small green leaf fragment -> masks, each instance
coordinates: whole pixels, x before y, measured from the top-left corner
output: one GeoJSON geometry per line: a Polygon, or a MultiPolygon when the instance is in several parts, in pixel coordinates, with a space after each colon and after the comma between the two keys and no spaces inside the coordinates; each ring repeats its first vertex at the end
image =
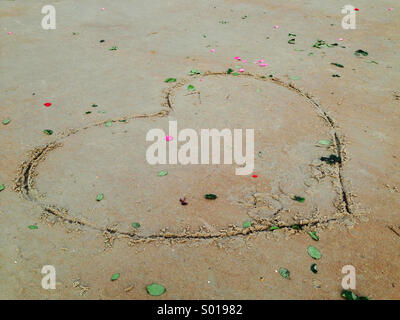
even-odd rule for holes
{"type": "Polygon", "coordinates": [[[341,64],[337,63],[332,63],[330,64],[338,67],[343,68],[345,67],[341,64]]]}
{"type": "Polygon", "coordinates": [[[198,70],[194,69],[193,69],[191,71],[190,69],[189,75],[197,75],[202,73],[198,70]]]}
{"type": "Polygon", "coordinates": [[[311,237],[313,239],[316,241],[319,241],[319,238],[315,231],[312,231],[308,233],[311,237]]]}
{"type": "Polygon", "coordinates": [[[53,133],[54,132],[50,129],[45,129],[43,132],[48,135],[52,135],[53,133]]]}
{"type": "Polygon", "coordinates": [[[281,267],[279,270],[280,275],[284,278],[289,280],[290,278],[290,271],[288,269],[284,268],[281,267]]]}
{"type": "Polygon", "coordinates": [[[299,196],[295,196],[294,199],[294,200],[299,202],[302,203],[305,201],[305,198],[299,196]]]}
{"type": "Polygon", "coordinates": [[[165,287],[159,284],[154,283],[152,284],[147,286],[146,288],[148,293],[152,296],[159,296],[165,293],[166,289],[165,287]]]}
{"type": "Polygon", "coordinates": [[[104,194],[100,193],[102,194],[98,194],[96,198],[97,201],[100,201],[104,199],[104,194]]]}
{"type": "Polygon", "coordinates": [[[349,290],[343,290],[341,294],[342,297],[348,300],[370,300],[370,298],[368,297],[357,296],[356,294],[349,290]]]}
{"type": "Polygon", "coordinates": [[[230,67],[227,71],[227,74],[231,74],[234,70],[231,68],[230,67]]]}
{"type": "Polygon", "coordinates": [[[217,195],[213,194],[207,194],[206,193],[205,198],[211,200],[215,200],[217,197],[217,195]]]}
{"type": "Polygon", "coordinates": [[[293,39],[289,39],[288,42],[290,44],[295,44],[295,38],[291,38],[293,39]]]}
{"type": "Polygon", "coordinates": [[[368,56],[368,52],[367,52],[363,50],[359,49],[357,50],[353,53],[357,56],[362,56],[360,55],[364,56],[368,56]]]}
{"type": "Polygon", "coordinates": [[[232,72],[232,75],[237,76],[239,76],[239,73],[238,72],[234,72],[233,74],[232,72]]]}
{"type": "Polygon", "coordinates": [[[98,105],[96,104],[92,104],[92,107],[98,107],[98,105]]]}
{"type": "Polygon", "coordinates": [[[280,227],[276,226],[272,226],[268,229],[271,231],[280,229],[280,227]]]}
{"type": "Polygon", "coordinates": [[[290,79],[293,80],[297,80],[302,79],[298,76],[290,76],[290,79]]]}
{"type": "Polygon", "coordinates": [[[187,90],[190,91],[194,91],[195,89],[195,87],[194,86],[190,84],[189,86],[188,84],[187,90]]]}
{"type": "Polygon", "coordinates": [[[307,249],[308,254],[313,258],[317,260],[321,258],[322,256],[321,252],[316,248],[312,246],[309,246],[307,249]]]}
{"type": "Polygon", "coordinates": [[[3,184],[1,184],[0,187],[0,192],[4,190],[5,189],[5,185],[3,184]]]}
{"type": "Polygon", "coordinates": [[[119,48],[117,46],[113,46],[108,50],[113,51],[115,51],[119,48]]]}
{"type": "Polygon", "coordinates": [[[310,269],[314,274],[318,273],[317,267],[317,263],[316,265],[315,263],[311,265],[310,269]]]}
{"type": "Polygon", "coordinates": [[[166,176],[168,173],[168,171],[166,170],[162,170],[158,172],[158,176],[166,176]]]}
{"type": "Polygon", "coordinates": [[[2,124],[5,125],[9,124],[11,121],[11,119],[9,118],[2,120],[2,124]]]}
{"type": "Polygon", "coordinates": [[[133,228],[137,229],[140,228],[141,225],[139,224],[141,223],[135,222],[131,224],[133,228]]]}
{"type": "Polygon", "coordinates": [[[112,122],[113,121],[109,120],[105,122],[105,126],[107,127],[111,127],[112,126],[112,122]]]}
{"type": "Polygon", "coordinates": [[[331,141],[329,140],[320,140],[319,139],[318,144],[323,145],[330,145],[331,143],[331,141]]]}
{"type": "Polygon", "coordinates": [[[246,220],[248,221],[243,222],[243,228],[247,228],[251,227],[252,223],[251,220],[246,220]]]}
{"type": "Polygon", "coordinates": [[[38,229],[38,226],[34,225],[31,225],[27,227],[32,230],[38,229]]]}
{"type": "Polygon", "coordinates": [[[120,273],[116,273],[111,276],[111,281],[115,281],[116,280],[120,277],[120,273]]]}
{"type": "Polygon", "coordinates": [[[175,82],[178,80],[175,78],[168,78],[164,81],[167,83],[175,82]]]}

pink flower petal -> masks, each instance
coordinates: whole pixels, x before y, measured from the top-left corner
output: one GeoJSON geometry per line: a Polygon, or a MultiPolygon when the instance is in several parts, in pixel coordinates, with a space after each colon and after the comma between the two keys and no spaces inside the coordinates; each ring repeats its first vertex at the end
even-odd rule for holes
{"type": "Polygon", "coordinates": [[[392,11],[394,9],[392,8],[388,8],[389,11],[392,11]]]}
{"type": "Polygon", "coordinates": [[[198,80],[201,82],[204,80],[201,78],[198,80]]]}
{"type": "Polygon", "coordinates": [[[233,58],[239,61],[241,60],[241,58],[237,56],[238,57],[233,58]]]}
{"type": "Polygon", "coordinates": [[[166,136],[166,141],[172,141],[173,139],[173,137],[171,136],[166,136]]]}
{"type": "Polygon", "coordinates": [[[343,38],[340,38],[337,40],[342,41],[343,41],[343,38]]]}
{"type": "Polygon", "coordinates": [[[215,49],[210,49],[210,52],[214,53],[215,51],[215,49]]]}
{"type": "Polygon", "coordinates": [[[275,29],[279,29],[279,26],[277,25],[274,26],[275,29]]]}
{"type": "Polygon", "coordinates": [[[258,63],[263,63],[264,61],[265,60],[262,59],[258,60],[258,63]]]}
{"type": "Polygon", "coordinates": [[[265,63],[261,63],[260,62],[259,67],[265,67],[270,65],[266,63],[265,63]]]}
{"type": "Polygon", "coordinates": [[[12,32],[8,32],[8,35],[12,35],[13,33],[12,32]]]}
{"type": "Polygon", "coordinates": [[[104,9],[106,8],[101,8],[102,11],[106,10],[104,9]]]}
{"type": "Polygon", "coordinates": [[[238,70],[240,71],[238,72],[244,72],[244,69],[242,68],[238,70]]]}
{"type": "Polygon", "coordinates": [[[246,63],[248,61],[246,60],[242,60],[243,63],[246,63]]]}

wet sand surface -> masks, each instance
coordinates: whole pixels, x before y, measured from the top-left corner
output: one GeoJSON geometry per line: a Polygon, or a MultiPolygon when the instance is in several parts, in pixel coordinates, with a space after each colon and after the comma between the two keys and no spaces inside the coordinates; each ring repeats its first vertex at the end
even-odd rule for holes
{"type": "Polygon", "coordinates": [[[1,299],[154,299],[145,290],[150,283],[160,283],[167,289],[160,299],[340,299],[343,265],[356,267],[356,293],[375,299],[400,299],[400,152],[399,144],[400,86],[400,7],[397,3],[357,1],[356,30],[343,30],[341,8],[335,1],[288,1],[280,4],[269,1],[159,1],[148,3],[137,1],[86,1],[82,4],[68,0],[55,2],[57,26],[56,30],[43,30],[41,26],[43,1],[4,1],[0,3],[1,48],[0,59],[1,121],[10,119],[0,124],[0,181],[5,187],[0,193],[0,253],[1,299]],[[254,172],[249,175],[235,175],[236,163],[216,165],[149,164],[146,160],[146,133],[157,127],[168,133],[169,121],[176,121],[179,129],[254,129],[254,172]],[[43,265],[54,265],[57,273],[57,290],[44,290],[41,285],[43,265]],[[314,260],[306,252],[311,244],[322,252],[322,259],[314,260]],[[328,164],[320,159],[333,154],[340,156],[342,163],[328,164]],[[318,38],[339,45],[313,47],[318,38]],[[277,272],[281,267],[290,270],[290,280],[285,279],[277,272]],[[318,274],[310,272],[311,263],[317,263],[318,274]],[[308,235],[315,230],[320,240],[316,242],[308,235]],[[206,200],[204,194],[218,195],[216,200],[206,200]],[[353,54],[360,49],[369,52],[367,56],[353,54]],[[319,140],[330,140],[329,146],[318,144],[319,140]],[[121,273],[117,281],[110,280],[114,273],[121,273]],[[305,202],[294,201],[295,196],[305,197],[305,202]],[[164,176],[157,175],[162,169],[169,172],[164,176]],[[199,70],[200,74],[190,75],[190,70],[199,70]],[[164,82],[168,78],[176,78],[177,82],[164,82]],[[99,194],[105,195],[101,201],[95,201],[99,194]],[[184,206],[178,200],[184,198],[188,204],[184,206]],[[260,58],[268,65],[260,67],[260,58]]]}

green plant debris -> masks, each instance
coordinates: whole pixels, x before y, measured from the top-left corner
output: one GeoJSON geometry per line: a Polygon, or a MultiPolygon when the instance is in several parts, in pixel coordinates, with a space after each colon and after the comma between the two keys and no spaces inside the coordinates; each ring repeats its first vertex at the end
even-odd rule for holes
{"type": "Polygon", "coordinates": [[[368,52],[367,52],[363,50],[359,49],[355,51],[354,54],[354,55],[359,56],[368,56],[368,52]]]}
{"type": "Polygon", "coordinates": [[[175,82],[178,80],[175,78],[168,78],[164,81],[167,83],[175,82]]]}
{"type": "Polygon", "coordinates": [[[280,275],[284,278],[290,280],[290,271],[288,269],[284,268],[281,267],[279,270],[280,275]]]}
{"type": "Polygon", "coordinates": [[[113,121],[109,120],[105,122],[105,126],[107,127],[111,127],[112,126],[112,122],[113,121]]]}
{"type": "Polygon", "coordinates": [[[341,296],[347,300],[370,300],[370,298],[368,297],[357,296],[356,294],[349,290],[343,290],[341,294],[341,296]]]}
{"type": "Polygon", "coordinates": [[[100,193],[102,194],[98,194],[96,198],[97,201],[100,201],[104,199],[104,194],[100,193]]]}
{"type": "Polygon", "coordinates": [[[202,73],[198,70],[194,69],[192,69],[191,71],[190,69],[189,75],[193,76],[194,75],[198,75],[202,73]]]}
{"type": "Polygon", "coordinates": [[[280,227],[276,226],[272,226],[268,229],[271,231],[280,229],[280,227]]]}
{"type": "Polygon", "coordinates": [[[9,118],[2,120],[2,124],[5,125],[9,124],[11,121],[11,119],[9,118]]]}
{"type": "Polygon", "coordinates": [[[140,228],[141,225],[139,224],[141,223],[135,222],[131,224],[133,228],[137,229],[140,228]]]}
{"type": "Polygon", "coordinates": [[[194,86],[190,84],[189,86],[188,84],[187,90],[190,91],[195,91],[195,87],[194,86]]]}
{"type": "Polygon", "coordinates": [[[313,258],[317,260],[321,258],[322,256],[321,252],[316,248],[313,246],[309,246],[307,249],[308,254],[313,258]]]}
{"type": "Polygon", "coordinates": [[[115,281],[116,280],[120,277],[120,273],[116,273],[111,276],[111,281],[115,281]]]}
{"type": "Polygon", "coordinates": [[[316,240],[314,241],[319,241],[319,238],[315,231],[310,231],[312,232],[308,232],[308,233],[312,239],[316,240]]]}
{"type": "Polygon", "coordinates": [[[108,50],[113,51],[115,51],[119,48],[117,46],[113,46],[108,50]]]}
{"type": "Polygon", "coordinates": [[[339,157],[333,154],[332,154],[328,157],[321,157],[320,160],[325,162],[329,164],[341,163],[342,162],[341,157],[339,157]]]}
{"type": "Polygon", "coordinates": [[[146,288],[148,293],[152,296],[159,296],[165,293],[166,289],[165,287],[159,284],[154,283],[152,284],[147,286],[146,288]]]}
{"type": "Polygon", "coordinates": [[[168,172],[167,170],[162,170],[158,172],[158,176],[161,176],[159,177],[164,176],[165,176],[169,173],[168,172]]]}
{"type": "Polygon", "coordinates": [[[305,198],[298,196],[294,196],[294,200],[299,202],[302,203],[305,201],[305,198]]]}
{"type": "Polygon", "coordinates": [[[206,194],[205,197],[206,199],[213,200],[217,199],[217,195],[213,194],[206,194]]]}
{"type": "Polygon", "coordinates": [[[48,135],[52,135],[53,134],[53,130],[49,129],[45,129],[43,132],[48,135]]]}
{"type": "Polygon", "coordinates": [[[231,74],[234,70],[231,68],[229,68],[226,73],[229,74],[231,74]]]}
{"type": "Polygon", "coordinates": [[[251,220],[246,220],[248,221],[243,222],[243,228],[247,228],[251,227],[252,223],[251,220]]]}
{"type": "Polygon", "coordinates": [[[34,225],[31,225],[27,227],[30,228],[28,229],[34,230],[38,229],[38,226],[34,225]]]}
{"type": "Polygon", "coordinates": [[[341,64],[337,63],[332,63],[330,64],[338,67],[343,68],[345,67],[341,64]]]}
{"type": "Polygon", "coordinates": [[[4,190],[5,189],[5,185],[3,184],[1,184],[0,187],[0,192],[4,190]]]}
{"type": "Polygon", "coordinates": [[[315,263],[311,265],[310,269],[314,274],[318,273],[317,264],[315,264],[315,263]]]}

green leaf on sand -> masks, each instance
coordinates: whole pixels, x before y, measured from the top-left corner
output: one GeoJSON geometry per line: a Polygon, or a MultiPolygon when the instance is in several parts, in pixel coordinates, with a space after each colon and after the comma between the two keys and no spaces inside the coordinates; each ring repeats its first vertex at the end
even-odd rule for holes
{"type": "Polygon", "coordinates": [[[318,273],[317,267],[317,263],[316,265],[315,263],[311,265],[310,269],[314,274],[318,273]]]}
{"type": "Polygon", "coordinates": [[[3,120],[2,119],[2,124],[5,125],[9,124],[11,121],[12,120],[8,118],[3,120]]]}
{"type": "Polygon", "coordinates": [[[116,46],[114,46],[109,49],[110,51],[114,51],[118,49],[118,47],[116,46]]]}
{"type": "Polygon", "coordinates": [[[329,140],[320,140],[319,139],[318,144],[323,145],[330,145],[331,143],[331,141],[329,140]]]}
{"type": "Polygon", "coordinates": [[[345,68],[344,67],[342,64],[336,63],[331,63],[331,65],[334,65],[341,68],[345,68]]]}
{"type": "Polygon", "coordinates": [[[175,82],[178,80],[175,78],[167,78],[165,81],[166,83],[175,82]]]}
{"type": "Polygon", "coordinates": [[[357,50],[353,53],[357,56],[362,56],[360,55],[364,56],[368,56],[368,52],[367,52],[363,50],[359,49],[360,50],[357,50]]]}
{"type": "Polygon", "coordinates": [[[308,233],[311,237],[313,239],[316,241],[319,241],[319,237],[317,235],[315,231],[312,231],[308,233]]]}
{"type": "Polygon", "coordinates": [[[38,229],[38,226],[34,225],[31,225],[27,227],[32,230],[38,229]]]}
{"type": "Polygon", "coordinates": [[[298,76],[290,76],[290,79],[293,80],[297,80],[302,79],[298,76]]]}
{"type": "Polygon", "coordinates": [[[347,300],[371,300],[367,297],[360,297],[353,293],[352,291],[348,290],[343,290],[341,294],[341,296],[347,300]]]}
{"type": "Polygon", "coordinates": [[[3,184],[1,184],[0,187],[0,192],[4,190],[5,189],[5,185],[3,184]]]}
{"type": "Polygon", "coordinates": [[[132,227],[136,229],[139,228],[140,228],[141,225],[139,224],[141,223],[135,222],[133,224],[132,222],[132,227]]]}
{"type": "Polygon", "coordinates": [[[104,196],[104,194],[98,194],[96,198],[97,201],[99,201],[103,200],[104,196]]]}
{"type": "Polygon", "coordinates": [[[168,172],[167,170],[163,170],[158,172],[158,176],[165,176],[169,173],[168,172]]]}
{"type": "Polygon", "coordinates": [[[194,91],[195,89],[195,87],[194,86],[190,84],[189,86],[188,84],[187,90],[190,91],[194,91]]]}
{"type": "Polygon", "coordinates": [[[198,70],[194,69],[193,69],[191,71],[190,69],[189,75],[197,75],[202,73],[198,70]]]}
{"type": "Polygon", "coordinates": [[[284,278],[286,279],[290,279],[290,271],[288,269],[284,268],[281,267],[279,270],[280,275],[284,278]]]}
{"type": "Polygon", "coordinates": [[[116,280],[120,277],[120,273],[116,273],[111,276],[111,281],[115,281],[116,280]]]}
{"type": "Polygon", "coordinates": [[[111,127],[112,126],[112,122],[113,121],[109,120],[105,122],[105,126],[107,127],[111,127]]]}
{"type": "Polygon", "coordinates": [[[213,194],[207,194],[206,193],[205,198],[211,200],[215,200],[217,197],[217,195],[213,194]]]}
{"type": "Polygon", "coordinates": [[[294,200],[299,202],[302,203],[305,201],[305,198],[299,196],[295,196],[294,199],[294,200]]]}
{"type": "Polygon", "coordinates": [[[48,135],[52,135],[53,133],[53,131],[49,129],[45,129],[43,132],[48,135]]]}
{"type": "Polygon", "coordinates": [[[309,246],[307,249],[308,254],[313,258],[317,260],[321,258],[322,256],[321,252],[316,248],[312,246],[309,246]]]}
{"type": "Polygon", "coordinates": [[[159,296],[165,293],[166,289],[165,287],[159,284],[154,283],[152,284],[147,286],[146,288],[148,293],[153,296],[159,296]]]}
{"type": "Polygon", "coordinates": [[[227,71],[227,74],[231,74],[234,70],[231,68],[230,67],[227,71]]]}
{"type": "Polygon", "coordinates": [[[280,229],[280,227],[276,226],[272,226],[268,229],[271,231],[280,229]]]}
{"type": "Polygon", "coordinates": [[[243,222],[243,228],[247,228],[251,227],[252,223],[251,220],[246,220],[248,221],[243,222]]]}
{"type": "Polygon", "coordinates": [[[290,44],[295,44],[295,38],[291,38],[293,39],[289,39],[288,42],[290,44]]]}

